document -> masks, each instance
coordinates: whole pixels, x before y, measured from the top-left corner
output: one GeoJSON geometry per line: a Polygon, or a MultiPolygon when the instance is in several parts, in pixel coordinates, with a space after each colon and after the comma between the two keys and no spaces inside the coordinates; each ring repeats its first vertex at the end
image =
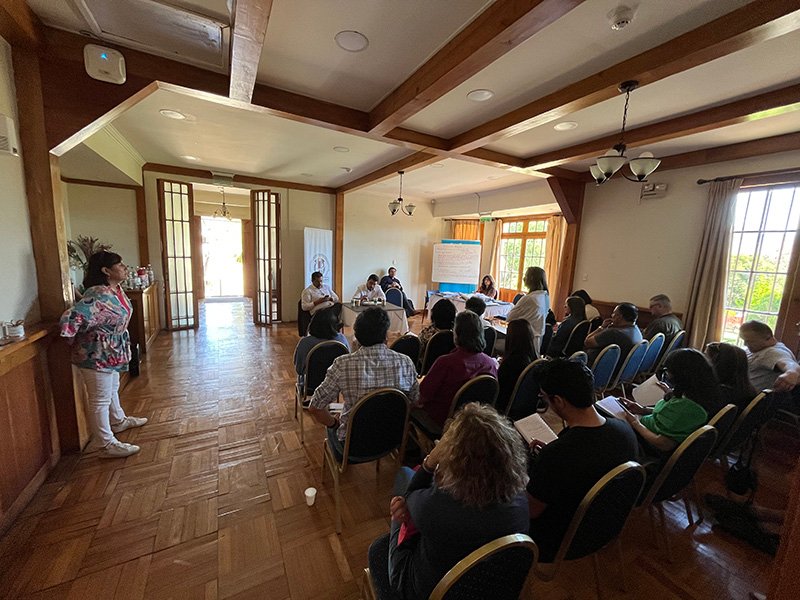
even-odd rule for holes
{"type": "Polygon", "coordinates": [[[534,414],[519,420],[514,423],[515,427],[520,433],[528,444],[533,440],[538,440],[545,444],[547,444],[557,439],[557,435],[553,431],[545,422],[540,415],[534,414]]]}
{"type": "Polygon", "coordinates": [[[597,402],[596,406],[602,409],[607,413],[619,419],[625,419],[625,411],[614,396],[608,396],[597,402]]]}
{"type": "Polygon", "coordinates": [[[634,388],[632,394],[634,399],[642,406],[651,407],[655,405],[659,400],[663,399],[665,392],[660,385],[657,377],[653,375],[638,386],[634,388]]]}

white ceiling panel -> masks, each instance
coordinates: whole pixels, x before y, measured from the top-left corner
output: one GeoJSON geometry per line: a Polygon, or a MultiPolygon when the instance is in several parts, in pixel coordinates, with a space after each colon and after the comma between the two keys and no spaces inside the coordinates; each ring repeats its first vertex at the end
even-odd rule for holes
{"type": "Polygon", "coordinates": [[[83,144],[80,144],[59,158],[59,164],[62,176],[67,178],[133,185],[139,185],[139,182],[132,179],[112,164],[83,144]]]}
{"type": "Polygon", "coordinates": [[[57,28],[77,32],[84,30],[89,31],[89,26],[86,21],[72,3],[65,0],[26,0],[28,4],[45,25],[57,28]]]}
{"type": "Polygon", "coordinates": [[[633,22],[623,30],[613,31],[608,24],[607,14],[622,2],[618,0],[588,0],[474,76],[404,123],[407,128],[448,138],[546,95],[682,34],[746,4],[750,0],[640,0],[633,22]],[[467,100],[465,95],[473,89],[490,89],[496,93],[493,99],[481,104],[467,100]]]}
{"type": "Polygon", "coordinates": [[[272,86],[362,110],[369,110],[412,73],[487,6],[492,0],[274,0],[258,72],[258,81],[272,86]],[[333,37],[342,30],[356,30],[369,38],[369,45],[364,51],[355,53],[339,49],[333,37]]]}

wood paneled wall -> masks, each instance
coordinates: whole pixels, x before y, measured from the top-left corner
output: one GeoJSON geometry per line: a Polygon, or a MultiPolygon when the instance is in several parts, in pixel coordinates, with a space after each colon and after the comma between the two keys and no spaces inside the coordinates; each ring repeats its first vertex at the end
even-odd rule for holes
{"type": "MultiPolygon", "coordinates": [[[[616,306],[625,301],[610,302],[593,299],[592,305],[595,307],[603,318],[610,318],[611,314],[616,306]]],[[[652,321],[654,317],[648,308],[641,307],[637,307],[639,312],[639,316],[636,323],[643,329],[652,321]]],[[[679,319],[683,320],[683,314],[678,312],[673,312],[679,319]]]]}

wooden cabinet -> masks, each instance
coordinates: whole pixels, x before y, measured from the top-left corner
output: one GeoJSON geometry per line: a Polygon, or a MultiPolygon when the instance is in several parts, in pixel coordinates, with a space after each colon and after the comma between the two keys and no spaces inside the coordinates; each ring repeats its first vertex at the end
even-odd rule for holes
{"type": "Polygon", "coordinates": [[[128,327],[132,346],[139,344],[141,356],[146,353],[157,336],[161,329],[158,301],[159,297],[158,288],[159,284],[156,282],[148,287],[140,290],[127,290],[126,293],[132,302],[133,314],[128,327]]]}

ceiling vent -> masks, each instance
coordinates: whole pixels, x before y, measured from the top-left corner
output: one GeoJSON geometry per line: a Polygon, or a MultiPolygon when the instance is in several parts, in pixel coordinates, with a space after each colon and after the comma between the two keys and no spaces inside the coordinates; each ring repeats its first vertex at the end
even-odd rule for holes
{"type": "Polygon", "coordinates": [[[93,35],[101,39],[135,49],[222,72],[227,70],[228,61],[229,25],[211,17],[166,4],[157,0],[72,0],[77,9],[86,21],[93,35]]]}

